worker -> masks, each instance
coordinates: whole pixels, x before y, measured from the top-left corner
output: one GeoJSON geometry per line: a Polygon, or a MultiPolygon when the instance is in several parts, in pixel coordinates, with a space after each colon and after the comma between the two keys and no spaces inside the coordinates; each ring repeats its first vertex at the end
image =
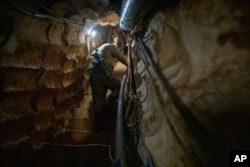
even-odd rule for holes
{"type": "Polygon", "coordinates": [[[120,87],[121,84],[119,79],[115,78],[113,74],[113,69],[114,61],[118,60],[122,63],[127,66],[127,58],[123,55],[120,52],[118,48],[118,38],[114,38],[112,43],[106,43],[95,49],[96,50],[92,53],[91,60],[89,68],[89,82],[91,87],[92,93],[92,103],[95,120],[95,127],[94,127],[96,131],[99,131],[101,127],[101,117],[100,115],[104,106],[106,99],[107,89],[111,90],[111,94],[107,100],[113,102],[118,99],[120,87]]]}

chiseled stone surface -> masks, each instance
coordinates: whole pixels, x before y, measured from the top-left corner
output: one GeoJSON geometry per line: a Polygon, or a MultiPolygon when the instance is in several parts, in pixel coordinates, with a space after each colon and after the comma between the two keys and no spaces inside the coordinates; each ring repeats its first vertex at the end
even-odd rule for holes
{"type": "MultiPolygon", "coordinates": [[[[249,140],[250,136],[249,129],[250,125],[249,120],[250,116],[249,112],[250,102],[250,63],[249,38],[249,23],[250,17],[247,7],[250,2],[244,1],[239,3],[236,1],[187,1],[183,0],[176,7],[166,10],[163,9],[155,14],[150,21],[145,33],[143,40],[146,45],[152,54],[153,58],[182,102],[189,108],[189,115],[195,119],[204,131],[211,135],[214,140],[225,149],[223,153],[228,154],[228,150],[237,149],[249,148],[249,140]]],[[[142,121],[142,128],[145,144],[152,156],[156,166],[191,166],[197,163],[207,163],[202,158],[202,151],[199,150],[199,141],[189,134],[191,134],[192,128],[188,122],[185,122],[180,113],[175,107],[151,66],[145,67],[141,60],[137,64],[137,72],[141,77],[141,82],[138,90],[141,94],[142,110],[144,114],[142,121]],[[149,72],[145,70],[149,68],[149,72]]]]}
{"type": "MultiPolygon", "coordinates": [[[[73,110],[79,105],[83,98],[85,91],[88,87],[85,81],[87,72],[88,62],[88,53],[86,45],[86,41],[82,40],[83,28],[69,28],[61,22],[31,16],[12,11],[1,6],[4,10],[0,15],[0,20],[7,21],[3,29],[1,29],[1,37],[2,41],[0,49],[0,76],[1,82],[0,105],[0,128],[1,138],[0,143],[1,147],[15,147],[25,142],[31,142],[34,148],[38,148],[50,137],[55,136],[68,125],[72,115],[73,110]]],[[[81,10],[80,14],[70,19],[78,21],[82,19],[80,15],[93,18],[89,11],[81,10]]],[[[63,5],[57,7],[67,12],[63,5]]],[[[59,12],[55,10],[55,13],[59,12]]]]}

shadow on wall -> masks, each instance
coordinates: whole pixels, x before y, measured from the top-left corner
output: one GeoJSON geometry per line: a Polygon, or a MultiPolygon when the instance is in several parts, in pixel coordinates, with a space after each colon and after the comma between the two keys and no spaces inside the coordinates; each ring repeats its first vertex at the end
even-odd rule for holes
{"type": "MultiPolygon", "coordinates": [[[[180,0],[166,0],[168,1],[164,0],[157,0],[155,3],[155,7],[153,8],[149,11],[148,10],[148,14],[145,15],[148,15],[149,15],[155,12],[158,12],[160,8],[161,9],[162,9],[166,10],[174,7],[180,3],[182,1],[180,0]]],[[[146,17],[148,16],[144,16],[146,17]]]]}
{"type": "Polygon", "coordinates": [[[156,5],[158,8],[162,8],[166,9],[171,8],[175,6],[182,1],[180,0],[166,0],[168,1],[164,0],[158,0],[156,1],[156,5]]]}
{"type": "Polygon", "coordinates": [[[2,91],[4,86],[4,79],[5,81],[4,75],[1,75],[0,73],[0,91],[2,91]]]}

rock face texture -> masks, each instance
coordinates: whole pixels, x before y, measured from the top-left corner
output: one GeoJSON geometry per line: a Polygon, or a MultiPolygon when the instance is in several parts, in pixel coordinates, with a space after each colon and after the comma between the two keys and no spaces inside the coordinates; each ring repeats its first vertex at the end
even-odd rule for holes
{"type": "MultiPolygon", "coordinates": [[[[245,149],[250,149],[249,115],[250,101],[250,59],[249,42],[250,18],[249,11],[250,5],[247,0],[238,1],[234,0],[205,0],[201,1],[189,0],[183,0],[171,8],[165,7],[153,12],[142,22],[143,30],[140,35],[147,51],[138,51],[136,39],[132,42],[133,63],[135,67],[137,91],[140,103],[139,118],[140,135],[138,141],[138,151],[145,165],[149,154],[157,167],[176,166],[220,166],[228,163],[227,157],[230,150],[245,149]],[[146,57],[147,53],[151,56],[155,63],[150,63],[146,57]]],[[[89,56],[95,44],[81,26],[89,19],[95,20],[100,26],[95,28],[100,30],[101,25],[109,28],[102,29],[104,35],[100,40],[110,41],[112,34],[120,34],[114,26],[118,24],[117,17],[114,13],[108,13],[104,19],[99,19],[97,13],[107,11],[87,10],[79,0],[73,4],[59,3],[49,9],[58,19],[40,18],[22,14],[1,6],[0,19],[2,23],[0,29],[0,142],[1,148],[17,147],[24,147],[31,144],[33,148],[41,148],[45,142],[56,136],[69,125],[73,113],[83,99],[86,92],[89,88],[87,70],[89,63],[89,56]]],[[[53,156],[68,155],[65,150],[55,149],[58,153],[53,156]]],[[[29,152],[23,152],[24,160],[29,161],[29,152]]]]}
{"type": "MultiPolygon", "coordinates": [[[[38,1],[30,3],[21,0],[16,4],[9,1],[9,6],[1,3],[0,20],[4,23],[0,30],[0,137],[0,162],[1,166],[74,166],[111,166],[112,162],[108,153],[113,147],[113,132],[96,134],[92,132],[93,128],[93,116],[90,105],[92,97],[88,82],[88,70],[90,54],[93,49],[93,40],[91,36],[84,31],[84,26],[88,19],[94,21],[98,20],[100,24],[105,24],[96,28],[96,29],[105,33],[97,40],[108,41],[112,39],[112,35],[104,36],[110,34],[115,34],[118,15],[113,12],[110,12],[101,18],[97,11],[92,10],[86,6],[85,2],[79,2],[78,6],[68,2],[55,4],[49,8],[49,15],[41,14],[33,15],[28,12],[29,7],[33,9],[33,12],[40,12],[41,8],[37,8],[38,1]],[[10,6],[15,7],[19,2],[23,4],[25,12],[21,13],[17,11],[20,7],[13,10],[10,6]],[[47,154],[52,151],[54,154],[47,154]],[[94,161],[97,159],[101,161],[94,161]]],[[[114,119],[104,114],[107,118],[103,119],[103,123],[109,131],[114,129],[114,119]]]]}
{"type": "Polygon", "coordinates": [[[87,69],[88,57],[86,46],[80,39],[79,35],[83,31],[78,28],[73,29],[66,26],[62,23],[57,23],[17,13],[9,13],[2,19],[10,18],[13,22],[5,25],[5,29],[10,29],[10,33],[3,32],[2,36],[6,40],[2,40],[1,47],[0,65],[1,83],[0,119],[1,123],[1,146],[14,146],[24,141],[29,140],[33,143],[35,147],[50,133],[52,136],[57,134],[57,132],[67,125],[71,116],[72,109],[77,106],[84,96],[84,73],[87,69]]]}
{"type": "Polygon", "coordinates": [[[141,122],[142,128],[142,134],[146,146],[151,154],[156,166],[182,166],[205,165],[210,166],[224,164],[228,163],[228,159],[229,150],[249,148],[249,123],[250,91],[249,87],[250,79],[250,55],[247,39],[249,38],[249,24],[250,16],[248,11],[249,3],[246,1],[187,1],[183,0],[175,7],[167,10],[163,9],[153,14],[146,25],[146,29],[142,39],[156,64],[157,68],[165,78],[164,83],[160,81],[161,76],[159,76],[150,63],[145,63],[146,59],[137,61],[137,73],[139,74],[137,91],[140,92],[140,99],[143,114],[141,122]],[[212,156],[216,156],[224,162],[211,162],[212,156]]]}

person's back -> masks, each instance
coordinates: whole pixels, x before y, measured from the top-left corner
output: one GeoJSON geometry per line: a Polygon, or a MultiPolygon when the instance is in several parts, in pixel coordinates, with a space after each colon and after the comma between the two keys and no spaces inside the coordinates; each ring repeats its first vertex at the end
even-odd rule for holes
{"type": "Polygon", "coordinates": [[[110,43],[106,43],[97,48],[92,55],[91,63],[89,67],[89,73],[90,79],[89,77],[90,85],[92,90],[93,104],[93,108],[95,116],[95,126],[96,130],[99,130],[101,126],[100,123],[101,116],[100,115],[106,99],[106,94],[108,89],[112,90],[111,91],[111,94],[109,98],[110,101],[114,101],[118,98],[120,86],[120,81],[117,79],[113,77],[113,64],[115,59],[116,59],[121,62],[125,65],[127,65],[127,61],[126,57],[122,55],[114,44],[110,43]]]}
{"type": "MultiPolygon", "coordinates": [[[[113,67],[114,59],[116,59],[121,62],[125,65],[127,65],[127,61],[126,57],[121,54],[117,48],[113,43],[105,43],[95,50],[95,51],[99,57],[98,59],[103,62],[107,71],[106,72],[110,73],[107,75],[112,75],[113,71],[113,67]]],[[[94,56],[92,56],[91,64],[90,65],[90,70],[92,67],[93,69],[96,64],[97,66],[98,61],[94,56]]]]}

